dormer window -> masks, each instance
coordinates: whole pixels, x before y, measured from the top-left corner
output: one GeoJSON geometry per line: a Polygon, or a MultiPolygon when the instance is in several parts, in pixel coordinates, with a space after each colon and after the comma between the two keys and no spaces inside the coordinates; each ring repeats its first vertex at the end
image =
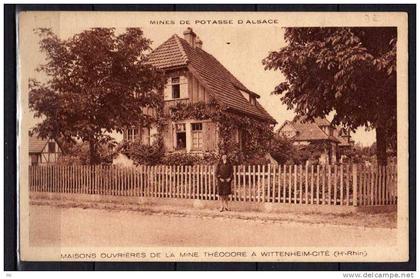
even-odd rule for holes
{"type": "Polygon", "coordinates": [[[250,104],[255,105],[256,105],[256,97],[254,95],[244,91],[240,90],[239,90],[246,100],[249,101],[250,104]]]}
{"type": "Polygon", "coordinates": [[[172,99],[179,99],[180,97],[180,78],[178,77],[174,77],[171,79],[172,89],[172,99]]]}
{"type": "Polygon", "coordinates": [[[250,95],[249,100],[252,105],[256,105],[256,98],[250,95]]]}

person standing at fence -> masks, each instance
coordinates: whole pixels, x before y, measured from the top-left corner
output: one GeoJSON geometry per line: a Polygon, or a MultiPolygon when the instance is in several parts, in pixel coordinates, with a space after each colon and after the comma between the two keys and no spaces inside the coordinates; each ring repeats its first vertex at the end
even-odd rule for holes
{"type": "Polygon", "coordinates": [[[220,212],[227,211],[229,211],[228,204],[228,200],[229,196],[231,193],[231,183],[233,176],[233,168],[232,164],[228,161],[227,156],[226,154],[222,154],[221,160],[218,164],[216,170],[216,175],[218,183],[218,192],[219,198],[221,202],[221,207],[220,212]]]}

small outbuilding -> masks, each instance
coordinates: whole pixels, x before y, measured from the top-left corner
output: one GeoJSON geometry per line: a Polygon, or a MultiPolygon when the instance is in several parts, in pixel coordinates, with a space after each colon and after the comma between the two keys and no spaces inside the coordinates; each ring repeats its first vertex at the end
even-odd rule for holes
{"type": "Polygon", "coordinates": [[[30,156],[29,164],[33,166],[39,165],[43,165],[54,164],[58,162],[62,154],[62,150],[59,145],[55,140],[50,138],[46,139],[42,139],[36,135],[29,135],[29,158],[30,156]]]}

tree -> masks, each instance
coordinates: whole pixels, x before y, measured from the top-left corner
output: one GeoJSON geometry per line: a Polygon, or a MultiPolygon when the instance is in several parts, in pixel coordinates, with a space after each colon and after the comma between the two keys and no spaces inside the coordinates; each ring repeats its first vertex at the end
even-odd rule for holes
{"type": "Polygon", "coordinates": [[[293,161],[296,157],[297,150],[295,146],[293,146],[293,144],[288,138],[280,136],[281,137],[275,137],[271,140],[271,144],[270,155],[280,164],[287,164],[285,163],[289,161],[293,161]]]}
{"type": "Polygon", "coordinates": [[[158,93],[164,86],[163,74],[155,69],[147,60],[147,54],[150,50],[151,41],[143,36],[141,28],[127,28],[124,33],[117,35],[114,28],[94,28],[82,32],[67,39],[61,39],[49,29],[38,29],[37,32],[40,36],[40,49],[46,56],[46,63],[39,66],[37,70],[46,74],[48,81],[43,83],[32,79],[29,86],[29,107],[41,121],[31,132],[38,132],[41,137],[63,138],[68,140],[72,138],[80,139],[89,145],[90,164],[99,164],[98,148],[114,139],[108,134],[113,131],[122,132],[124,128],[134,125],[148,125],[155,119],[144,112],[144,108],[160,109],[162,102],[162,96],[158,93]]]}
{"type": "Polygon", "coordinates": [[[266,70],[280,70],[284,76],[286,80],[275,87],[273,94],[280,94],[282,102],[286,104],[289,109],[294,109],[298,115],[303,115],[311,119],[318,117],[324,117],[334,110],[333,124],[341,124],[353,131],[357,128],[362,126],[376,131],[377,157],[379,164],[385,165],[387,161],[386,148],[396,144],[396,47],[397,29],[392,27],[361,27],[359,28],[286,28],[284,37],[287,45],[278,51],[271,52],[263,61],[266,70]]]}

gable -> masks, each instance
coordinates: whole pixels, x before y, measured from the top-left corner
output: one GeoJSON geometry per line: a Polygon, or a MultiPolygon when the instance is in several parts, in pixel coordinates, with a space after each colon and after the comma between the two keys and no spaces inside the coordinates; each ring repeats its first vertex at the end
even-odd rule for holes
{"type": "Polygon", "coordinates": [[[156,67],[160,69],[176,68],[187,65],[187,60],[185,54],[180,50],[180,46],[175,36],[172,36],[153,51],[149,57],[149,62],[156,67]]]}
{"type": "Polygon", "coordinates": [[[285,121],[282,125],[277,131],[277,134],[280,136],[284,136],[288,138],[292,138],[292,137],[296,136],[297,132],[296,128],[293,125],[290,121],[285,121]]]}
{"type": "Polygon", "coordinates": [[[41,153],[45,147],[48,141],[47,139],[42,139],[35,135],[31,135],[33,136],[29,136],[29,153],[41,153]]]}
{"type": "MultiPolygon", "coordinates": [[[[242,94],[240,90],[247,92],[252,92],[247,88],[237,79],[214,57],[202,49],[197,47],[193,48],[187,41],[175,35],[174,35],[157,48],[151,53],[149,61],[155,66],[166,71],[177,68],[187,67],[192,74],[216,101],[230,109],[237,112],[244,113],[271,123],[277,123],[260,104],[257,100],[253,106],[242,94]]],[[[255,97],[259,97],[256,93],[252,93],[255,97]]]]}
{"type": "Polygon", "coordinates": [[[48,143],[51,142],[55,143],[55,152],[57,152],[61,153],[61,149],[57,142],[53,139],[43,139],[39,137],[36,135],[31,135],[33,136],[29,136],[29,153],[41,153],[50,152],[48,148],[49,148],[48,143]]]}

